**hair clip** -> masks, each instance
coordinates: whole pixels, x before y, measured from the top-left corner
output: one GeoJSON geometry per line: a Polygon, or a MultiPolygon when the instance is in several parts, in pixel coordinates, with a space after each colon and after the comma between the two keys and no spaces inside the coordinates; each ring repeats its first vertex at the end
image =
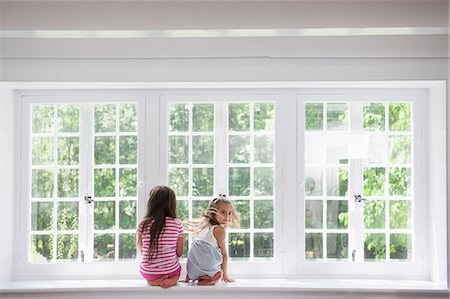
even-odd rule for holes
{"type": "Polygon", "coordinates": [[[224,194],[219,194],[219,198],[222,199],[226,199],[226,195],[224,194]]]}

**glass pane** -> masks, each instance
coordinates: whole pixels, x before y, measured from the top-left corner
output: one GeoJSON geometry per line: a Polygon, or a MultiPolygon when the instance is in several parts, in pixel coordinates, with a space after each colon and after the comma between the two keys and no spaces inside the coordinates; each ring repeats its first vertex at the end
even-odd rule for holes
{"type": "Polygon", "coordinates": [[[328,233],[327,236],[327,258],[332,259],[347,259],[348,257],[348,234],[344,233],[328,233]]]}
{"type": "Polygon", "coordinates": [[[31,216],[31,230],[39,231],[52,230],[53,228],[53,202],[33,202],[31,206],[32,207],[31,216]]]}
{"type": "Polygon", "coordinates": [[[363,194],[367,196],[383,196],[385,193],[385,183],[386,179],[385,172],[385,168],[383,167],[376,168],[370,167],[364,167],[364,179],[363,183],[364,185],[363,194]]]}
{"type": "Polygon", "coordinates": [[[58,235],[57,238],[57,260],[76,261],[78,258],[78,235],[76,234],[71,234],[69,235],[58,235]]]}
{"type": "Polygon", "coordinates": [[[125,234],[119,234],[119,258],[120,260],[124,260],[135,259],[136,257],[136,247],[135,243],[136,241],[136,237],[134,233],[129,233],[125,234]]]}
{"type": "Polygon", "coordinates": [[[372,234],[367,234],[365,235],[364,246],[364,257],[365,261],[376,260],[385,260],[386,258],[386,238],[384,234],[379,234],[376,233],[372,234]]]}
{"type": "Polygon", "coordinates": [[[58,164],[61,165],[78,165],[79,163],[79,137],[59,137],[58,140],[58,164]]]}
{"type": "Polygon", "coordinates": [[[192,159],[194,164],[214,164],[214,136],[193,136],[192,153],[192,159]]]}
{"type": "Polygon", "coordinates": [[[66,230],[78,230],[79,226],[79,206],[78,202],[58,202],[57,221],[57,229],[61,231],[66,230]]]}
{"type": "Polygon", "coordinates": [[[249,163],[250,159],[250,136],[229,136],[229,162],[232,163],[249,163]]]}
{"type": "Polygon", "coordinates": [[[273,254],[274,248],[274,242],[273,233],[255,233],[254,236],[254,257],[269,258],[273,257],[275,255],[273,254]]]}
{"type": "Polygon", "coordinates": [[[254,105],[254,130],[257,131],[273,131],[274,129],[274,123],[275,113],[274,104],[272,103],[260,103],[254,105]]]}
{"type": "Polygon", "coordinates": [[[409,136],[390,136],[390,162],[394,164],[404,164],[411,163],[411,137],[409,136]]]}
{"type": "Polygon", "coordinates": [[[53,137],[36,137],[32,139],[32,165],[49,165],[53,164],[54,160],[54,156],[53,137]]]}
{"type": "Polygon", "coordinates": [[[346,103],[328,103],[327,106],[327,129],[330,130],[348,130],[349,114],[348,108],[346,103]]]}
{"type": "Polygon", "coordinates": [[[348,227],[348,202],[346,201],[332,201],[328,200],[327,203],[327,228],[330,229],[344,229],[348,227]]]}
{"type": "Polygon", "coordinates": [[[95,201],[94,204],[94,229],[98,230],[113,229],[115,228],[115,201],[95,201]]]}
{"type": "Polygon", "coordinates": [[[365,103],[363,109],[363,126],[365,130],[372,131],[385,131],[385,108],[384,104],[380,103],[365,103]]]}
{"type": "Polygon", "coordinates": [[[308,228],[315,228],[320,229],[318,228],[323,228],[323,204],[321,200],[307,200],[305,203],[305,227],[308,228]]]}
{"type": "Polygon", "coordinates": [[[321,259],[323,256],[323,237],[321,233],[306,233],[305,236],[305,258],[308,259],[321,259]]]}
{"type": "Polygon", "coordinates": [[[411,168],[390,168],[389,176],[390,190],[390,195],[407,196],[411,195],[411,168]]]}
{"type": "Polygon", "coordinates": [[[212,196],[214,192],[214,168],[193,168],[193,172],[192,191],[193,196],[212,196]]]}
{"type": "Polygon", "coordinates": [[[31,235],[31,261],[35,263],[43,263],[51,261],[53,258],[53,235],[31,235]]]}
{"type": "Polygon", "coordinates": [[[250,201],[248,200],[235,200],[234,199],[233,204],[237,211],[240,215],[240,228],[244,229],[249,228],[250,228],[250,201]]]}
{"type": "Polygon", "coordinates": [[[183,221],[189,220],[189,210],[188,201],[186,200],[177,200],[176,205],[177,203],[177,218],[183,221]]]}
{"type": "Polygon", "coordinates": [[[245,258],[250,257],[250,233],[229,233],[229,253],[230,257],[235,258],[245,258]]]}
{"type": "MultiPolygon", "coordinates": [[[[363,158],[365,163],[376,164],[383,164],[387,163],[388,156],[387,151],[388,136],[384,133],[367,133],[362,136],[364,144],[360,148],[362,155],[354,157],[357,158],[363,158]]],[[[353,145],[355,145],[353,141],[352,148],[354,149],[353,145]]],[[[358,142],[358,140],[355,141],[358,142]]]]}
{"type": "Polygon", "coordinates": [[[187,254],[189,250],[189,234],[184,234],[184,245],[182,258],[187,258],[187,254]]]}
{"type": "Polygon", "coordinates": [[[394,200],[390,202],[390,226],[392,229],[396,229],[411,228],[411,202],[404,200],[394,200]]]}
{"type": "Polygon", "coordinates": [[[32,169],[32,198],[52,198],[54,193],[54,181],[53,170],[36,169],[32,169]]]}
{"type": "Polygon", "coordinates": [[[115,196],[115,169],[94,169],[94,196],[97,197],[111,197],[115,196]]]}
{"type": "Polygon", "coordinates": [[[187,168],[171,168],[169,171],[169,186],[171,186],[177,196],[186,196],[188,195],[189,187],[189,169],[187,168]]]}
{"type": "Polygon", "coordinates": [[[229,130],[232,131],[249,131],[250,129],[250,105],[248,104],[229,104],[228,108],[229,118],[228,117],[229,123],[229,130]]]}
{"type": "Polygon", "coordinates": [[[364,223],[366,229],[380,229],[385,227],[385,201],[377,200],[368,200],[364,202],[364,223]]]}
{"type": "Polygon", "coordinates": [[[323,149],[325,148],[325,139],[324,134],[305,134],[305,163],[323,163],[324,161],[324,153],[323,149]]]}
{"type": "Polygon", "coordinates": [[[79,169],[59,169],[58,174],[58,197],[62,198],[79,197],[79,169]]]}
{"type": "Polygon", "coordinates": [[[338,168],[327,168],[327,196],[348,196],[348,169],[343,167],[338,168]]]}
{"type": "Polygon", "coordinates": [[[54,131],[55,111],[54,106],[50,105],[41,105],[37,106],[32,106],[32,133],[50,133],[54,131]]]}
{"type": "Polygon", "coordinates": [[[61,105],[59,106],[58,115],[58,132],[70,133],[74,133],[79,132],[79,106],[73,105],[61,105]]]}
{"type": "Polygon", "coordinates": [[[122,229],[135,229],[136,227],[136,201],[134,200],[129,200],[127,201],[120,201],[119,204],[119,228],[122,229]]]}
{"type": "Polygon", "coordinates": [[[95,137],[94,156],[95,164],[98,165],[115,164],[116,158],[116,137],[112,136],[102,136],[100,137],[95,137]]]}
{"type": "Polygon", "coordinates": [[[306,167],[305,170],[305,195],[308,196],[322,196],[323,194],[323,172],[322,168],[316,168],[306,167]]]}
{"type": "Polygon", "coordinates": [[[122,164],[136,164],[137,162],[137,136],[120,136],[119,139],[119,163],[122,164]]]}
{"type": "Polygon", "coordinates": [[[273,228],[274,226],[274,216],[273,201],[271,200],[258,200],[254,201],[254,227],[257,229],[269,228],[273,228]]]}
{"type": "Polygon", "coordinates": [[[193,108],[193,131],[196,132],[210,132],[214,131],[214,105],[210,104],[195,104],[193,108]]]}
{"type": "Polygon", "coordinates": [[[323,104],[319,103],[307,103],[309,104],[305,104],[305,130],[309,131],[310,130],[323,130],[323,104]]]}
{"type": "Polygon", "coordinates": [[[137,105],[133,103],[134,104],[120,104],[119,107],[119,112],[120,132],[136,132],[137,130],[137,121],[138,123],[137,114],[137,105]]]}
{"type": "Polygon", "coordinates": [[[410,259],[412,254],[411,237],[409,234],[390,234],[390,256],[391,260],[398,260],[405,261],[410,259]]]}
{"type": "Polygon", "coordinates": [[[169,163],[174,164],[185,164],[189,163],[189,137],[187,136],[169,136],[169,163]]]}
{"type": "Polygon", "coordinates": [[[126,197],[133,197],[137,196],[137,169],[135,168],[122,168],[124,169],[119,169],[119,196],[126,197]]]}
{"type": "Polygon", "coordinates": [[[94,122],[95,132],[116,132],[116,104],[96,104],[95,107],[94,118],[94,122]]]}
{"type": "Polygon", "coordinates": [[[250,168],[246,167],[230,167],[229,170],[229,194],[232,196],[246,196],[250,195],[250,168]]]}
{"type": "Polygon", "coordinates": [[[273,163],[274,161],[274,137],[265,135],[267,136],[262,135],[264,136],[254,136],[254,161],[257,163],[273,163]]]}
{"type": "Polygon", "coordinates": [[[170,104],[169,107],[169,131],[180,131],[185,132],[189,131],[189,112],[188,105],[184,104],[170,104]]]}
{"type": "Polygon", "coordinates": [[[208,206],[209,202],[208,200],[193,200],[192,203],[192,218],[200,218],[206,210],[208,206]]]}
{"type": "MultiPolygon", "coordinates": [[[[357,149],[351,146],[351,138],[348,133],[337,132],[325,133],[326,159],[327,163],[331,163],[348,164],[348,160],[351,154],[353,158],[354,156],[359,154],[357,149]],[[348,147],[350,143],[350,148],[348,147]]],[[[317,151],[322,152],[322,147],[317,151]]],[[[360,144],[356,145],[360,147],[360,144]]]]}
{"type": "Polygon", "coordinates": [[[411,131],[411,104],[407,103],[397,103],[395,104],[389,104],[389,127],[391,131],[411,131]]]}
{"type": "Polygon", "coordinates": [[[273,187],[274,179],[273,168],[271,167],[256,167],[258,168],[254,168],[254,194],[255,196],[266,195],[273,195],[273,187]]]}
{"type": "Polygon", "coordinates": [[[114,261],[115,253],[115,234],[95,234],[94,237],[94,260],[109,261],[114,261]]]}

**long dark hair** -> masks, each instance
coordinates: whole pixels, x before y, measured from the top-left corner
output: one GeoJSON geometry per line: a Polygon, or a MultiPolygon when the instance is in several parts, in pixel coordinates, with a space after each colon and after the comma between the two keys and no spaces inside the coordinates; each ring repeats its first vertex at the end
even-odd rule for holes
{"type": "Polygon", "coordinates": [[[176,197],[174,191],[170,188],[166,186],[157,186],[150,190],[146,213],[140,224],[143,232],[150,224],[150,234],[149,259],[156,259],[158,252],[159,237],[165,226],[165,221],[166,217],[177,218],[176,211],[176,197]]]}

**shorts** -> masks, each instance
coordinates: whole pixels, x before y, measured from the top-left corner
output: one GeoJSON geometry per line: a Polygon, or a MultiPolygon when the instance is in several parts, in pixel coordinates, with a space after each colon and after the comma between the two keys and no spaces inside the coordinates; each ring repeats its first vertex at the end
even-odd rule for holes
{"type": "Polygon", "coordinates": [[[141,271],[143,270],[140,270],[140,274],[148,281],[153,281],[158,279],[162,277],[167,275],[169,277],[176,276],[180,276],[181,272],[181,265],[179,265],[179,267],[174,271],[170,273],[164,274],[146,274],[141,271]]]}

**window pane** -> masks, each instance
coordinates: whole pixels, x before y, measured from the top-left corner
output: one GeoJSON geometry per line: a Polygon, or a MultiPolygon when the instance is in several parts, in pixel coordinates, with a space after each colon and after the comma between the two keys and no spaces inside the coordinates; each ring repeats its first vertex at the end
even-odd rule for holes
{"type": "Polygon", "coordinates": [[[250,168],[246,167],[229,167],[229,194],[232,196],[246,196],[250,195],[250,168]]]}
{"type": "Polygon", "coordinates": [[[255,233],[254,236],[254,256],[256,257],[265,258],[269,258],[274,256],[274,242],[273,233],[255,233]]]}
{"type": "Polygon", "coordinates": [[[119,204],[119,228],[122,229],[134,229],[136,226],[136,201],[134,200],[129,200],[127,201],[120,201],[119,204]]]}
{"type": "Polygon", "coordinates": [[[274,104],[272,103],[260,103],[254,105],[254,127],[255,131],[273,131],[274,129],[274,117],[275,113],[274,104]]]}
{"type": "Polygon", "coordinates": [[[323,235],[320,233],[306,233],[305,236],[305,258],[308,259],[321,259],[323,256],[323,235]]]}
{"type": "Polygon", "coordinates": [[[122,197],[133,197],[137,196],[137,169],[135,168],[123,168],[119,169],[119,195],[122,197]]]}
{"type": "Polygon", "coordinates": [[[241,136],[237,135],[239,136],[229,136],[229,162],[232,163],[249,163],[250,161],[250,136],[241,136]]]}
{"type": "Polygon", "coordinates": [[[385,174],[385,168],[383,167],[376,168],[372,167],[364,167],[364,187],[363,194],[367,196],[383,196],[385,193],[385,183],[386,179],[385,174]]]}
{"type": "Polygon", "coordinates": [[[385,234],[379,234],[376,233],[372,234],[366,234],[364,244],[364,257],[365,261],[384,260],[386,259],[386,239],[385,234]]]}
{"type": "Polygon", "coordinates": [[[214,131],[214,105],[210,104],[195,104],[193,107],[193,131],[196,132],[210,132],[214,131]]]}
{"type": "Polygon", "coordinates": [[[95,165],[99,165],[116,164],[116,137],[112,136],[103,136],[99,137],[95,137],[94,154],[95,165]]]}
{"type": "Polygon", "coordinates": [[[94,204],[94,229],[98,230],[111,229],[115,229],[115,201],[95,201],[94,204]]]}
{"type": "Polygon", "coordinates": [[[57,215],[58,213],[57,224],[57,229],[61,231],[66,230],[78,230],[79,226],[79,207],[78,202],[58,202],[58,208],[57,215]]]}
{"type": "Polygon", "coordinates": [[[248,104],[229,104],[228,108],[229,118],[229,130],[232,131],[249,131],[250,129],[250,105],[248,104]]]}
{"type": "Polygon", "coordinates": [[[240,228],[244,229],[246,228],[250,228],[250,201],[248,200],[235,200],[234,199],[233,204],[237,211],[240,215],[240,228]]]}
{"type": "Polygon", "coordinates": [[[189,163],[189,137],[185,136],[169,136],[169,163],[174,164],[185,164],[189,163]]]}
{"type": "Polygon", "coordinates": [[[390,190],[390,195],[405,196],[410,196],[411,192],[411,168],[390,168],[389,176],[390,190]]]}
{"type": "Polygon", "coordinates": [[[248,233],[229,233],[229,253],[230,257],[235,258],[245,258],[250,257],[250,234],[248,233]]]}
{"type": "Polygon", "coordinates": [[[208,206],[209,202],[208,200],[193,200],[192,203],[192,218],[200,218],[206,210],[208,206]]]}
{"type": "Polygon", "coordinates": [[[397,103],[395,104],[389,104],[389,127],[391,131],[411,131],[411,104],[407,103],[397,103]]]}
{"type": "Polygon", "coordinates": [[[79,197],[79,169],[59,169],[58,174],[58,197],[63,198],[68,198],[79,197]]]}
{"type": "Polygon", "coordinates": [[[193,172],[192,193],[195,196],[212,196],[214,192],[214,168],[193,168],[193,172]]]}
{"type": "Polygon", "coordinates": [[[54,160],[54,154],[53,137],[36,137],[32,139],[32,165],[52,165],[54,160]]]}
{"type": "Polygon", "coordinates": [[[31,210],[31,230],[38,231],[44,231],[53,229],[53,202],[33,202],[31,205],[32,209],[31,210]]]}
{"type": "Polygon", "coordinates": [[[411,259],[411,238],[410,234],[391,234],[390,237],[390,258],[394,260],[406,261],[410,259],[411,259]]]}
{"type": "Polygon", "coordinates": [[[54,132],[55,110],[53,105],[41,105],[37,106],[32,106],[32,133],[49,133],[54,132]]]}
{"type": "Polygon", "coordinates": [[[344,229],[348,227],[348,202],[346,201],[332,201],[328,200],[327,203],[327,228],[332,229],[344,229]]]}
{"type": "Polygon", "coordinates": [[[78,258],[78,235],[76,234],[72,234],[68,235],[58,235],[57,238],[57,260],[76,261],[78,258]]]}
{"type": "Polygon", "coordinates": [[[188,195],[189,187],[189,169],[187,168],[171,168],[169,171],[169,186],[171,186],[177,196],[186,196],[188,195]]]}
{"type": "Polygon", "coordinates": [[[120,104],[119,107],[119,116],[120,128],[120,132],[136,132],[137,130],[137,124],[138,120],[137,115],[137,105],[135,104],[120,104]]]}
{"type": "Polygon", "coordinates": [[[380,103],[365,103],[363,109],[363,126],[365,130],[372,131],[385,131],[385,108],[384,104],[380,103]]]}
{"type": "Polygon", "coordinates": [[[169,107],[169,131],[173,132],[176,131],[185,132],[189,131],[189,112],[188,105],[184,104],[170,104],[169,107]]]}
{"type": "Polygon", "coordinates": [[[58,114],[58,132],[69,133],[74,133],[79,132],[79,106],[73,105],[59,105],[58,114]]]}
{"type": "Polygon", "coordinates": [[[192,159],[193,163],[198,164],[214,164],[214,136],[193,136],[192,143],[193,141],[192,148],[192,159]]]}
{"type": "Polygon", "coordinates": [[[119,139],[119,163],[122,164],[136,164],[137,162],[137,136],[120,136],[119,139]]]}
{"type": "Polygon", "coordinates": [[[189,220],[189,208],[188,201],[186,200],[177,200],[177,218],[183,221],[189,220]]]}
{"type": "Polygon", "coordinates": [[[254,168],[254,194],[255,196],[266,195],[273,195],[273,189],[274,181],[273,168],[269,167],[257,167],[259,168],[254,168]]]}
{"type": "Polygon", "coordinates": [[[54,181],[53,170],[36,169],[32,169],[32,198],[52,198],[54,193],[54,181]]]}
{"type": "Polygon", "coordinates": [[[348,234],[346,233],[328,233],[327,236],[327,258],[330,259],[336,259],[338,260],[343,259],[347,259],[348,257],[348,234]]]}
{"type": "Polygon", "coordinates": [[[323,204],[321,200],[307,200],[305,204],[305,227],[308,228],[323,228],[323,204]]]}
{"type": "Polygon", "coordinates": [[[37,263],[41,263],[50,262],[53,258],[53,235],[32,235],[31,238],[31,261],[37,263]]]}
{"type": "Polygon", "coordinates": [[[323,172],[322,168],[318,168],[306,167],[305,170],[305,195],[310,196],[322,196],[323,194],[323,172]]]}
{"type": "Polygon", "coordinates": [[[305,104],[305,130],[309,131],[312,130],[323,130],[323,104],[319,103],[318,104],[308,103],[309,104],[305,104]]]}
{"type": "Polygon", "coordinates": [[[126,260],[135,259],[136,257],[136,244],[135,246],[136,239],[136,235],[133,233],[129,233],[125,234],[119,234],[119,259],[122,260],[126,260]]]}
{"type": "Polygon", "coordinates": [[[79,163],[79,137],[59,137],[58,140],[58,164],[61,165],[78,165],[79,163]]]}
{"type": "Polygon", "coordinates": [[[275,227],[274,226],[274,221],[273,217],[274,213],[273,206],[273,201],[271,200],[255,200],[254,203],[254,227],[258,229],[271,228],[275,227]]]}
{"type": "Polygon", "coordinates": [[[364,202],[364,223],[366,229],[380,229],[385,227],[385,202],[381,200],[368,200],[364,202]]]}
{"type": "Polygon", "coordinates": [[[115,255],[115,234],[95,234],[94,237],[94,260],[109,261],[114,261],[115,255]]]}
{"type": "Polygon", "coordinates": [[[348,130],[348,113],[349,115],[348,107],[346,103],[328,103],[327,106],[327,129],[330,130],[348,130]]]}
{"type": "Polygon", "coordinates": [[[94,122],[95,132],[116,132],[116,104],[95,104],[94,118],[94,122]]]}
{"type": "Polygon", "coordinates": [[[94,196],[97,197],[111,197],[115,196],[115,169],[94,169],[94,196]]]}
{"type": "Polygon", "coordinates": [[[390,227],[393,229],[402,229],[411,228],[411,202],[406,200],[396,200],[394,201],[390,201],[390,227]]]}
{"type": "Polygon", "coordinates": [[[348,169],[343,167],[337,168],[338,167],[327,168],[327,196],[348,196],[348,169]]]}
{"type": "Polygon", "coordinates": [[[404,164],[411,163],[411,137],[409,136],[391,136],[390,139],[390,162],[394,164],[404,164]]]}
{"type": "Polygon", "coordinates": [[[274,137],[272,136],[265,135],[261,136],[254,136],[254,159],[256,163],[273,163],[274,161],[274,137]]]}

